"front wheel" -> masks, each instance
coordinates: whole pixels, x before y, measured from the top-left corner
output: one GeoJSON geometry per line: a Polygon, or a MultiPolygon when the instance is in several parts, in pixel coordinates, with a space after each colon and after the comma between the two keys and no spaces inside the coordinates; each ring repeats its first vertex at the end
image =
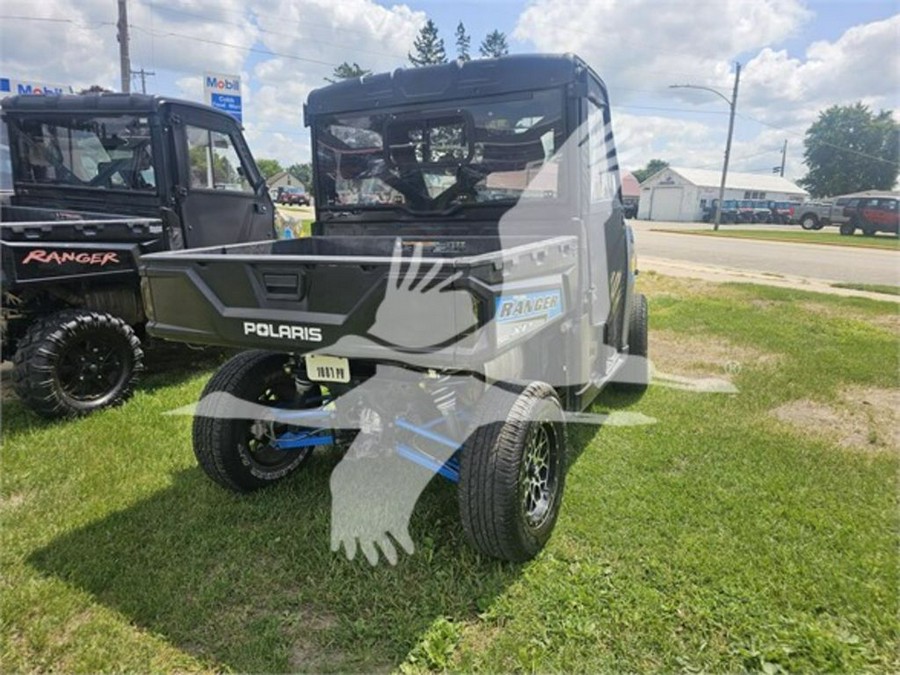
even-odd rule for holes
{"type": "Polygon", "coordinates": [[[475,429],[462,448],[460,458],[459,504],[463,529],[470,544],[481,553],[507,561],[520,562],[533,558],[546,544],[556,523],[563,495],[566,469],[566,439],[562,408],[556,392],[549,384],[533,382],[511,392],[508,385],[493,385],[479,403],[479,416],[475,429]]]}
{"type": "Polygon", "coordinates": [[[855,224],[851,223],[845,223],[841,224],[839,230],[841,235],[848,236],[852,236],[856,230],[855,224]]]}
{"type": "Polygon", "coordinates": [[[143,365],[143,354],[139,340],[130,326],[121,319],[106,313],[83,310],[63,310],[34,322],[23,337],[14,356],[13,384],[18,397],[37,413],[48,418],[74,417],[87,414],[99,409],[120,404],[129,398],[143,365]]]}
{"type": "Polygon", "coordinates": [[[270,419],[248,419],[243,403],[270,408],[291,410],[314,408],[321,406],[322,394],[320,386],[309,383],[299,385],[288,367],[289,355],[280,353],[255,350],[240,353],[224,364],[214,375],[204,389],[193,427],[193,449],[200,466],[213,481],[235,492],[249,492],[274,483],[299,469],[312,454],[312,446],[295,449],[281,449],[277,441],[286,431],[307,432],[312,430],[279,423],[270,419]]]}

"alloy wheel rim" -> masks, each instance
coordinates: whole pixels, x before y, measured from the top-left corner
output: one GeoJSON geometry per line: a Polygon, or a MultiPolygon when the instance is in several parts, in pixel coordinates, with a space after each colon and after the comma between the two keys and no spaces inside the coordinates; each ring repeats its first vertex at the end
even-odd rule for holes
{"type": "Polygon", "coordinates": [[[554,456],[554,437],[552,427],[547,423],[530,425],[525,445],[522,467],[520,471],[520,493],[522,497],[521,507],[526,524],[533,529],[538,529],[546,522],[552,512],[556,497],[556,470],[553,464],[554,456]]]}
{"type": "Polygon", "coordinates": [[[61,354],[57,367],[57,376],[60,387],[66,396],[75,401],[84,403],[97,401],[107,396],[119,386],[125,376],[125,365],[127,358],[122,347],[112,340],[99,335],[86,335],[72,344],[61,354]]]}

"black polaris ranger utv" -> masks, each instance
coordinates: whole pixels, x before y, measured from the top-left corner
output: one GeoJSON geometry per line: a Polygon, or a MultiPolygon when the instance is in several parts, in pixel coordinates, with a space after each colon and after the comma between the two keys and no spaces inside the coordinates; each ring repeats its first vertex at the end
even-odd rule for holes
{"type": "Polygon", "coordinates": [[[141,95],[95,94],[78,96],[16,96],[2,101],[3,123],[7,129],[13,174],[13,193],[0,212],[0,262],[2,266],[2,359],[14,361],[13,383],[20,398],[40,414],[50,417],[82,414],[126,399],[144,359],[140,343],[146,318],[139,291],[137,257],[147,252],[260,240],[274,237],[273,210],[265,185],[234,118],[204,105],[141,95]]]}
{"type": "Polygon", "coordinates": [[[311,127],[317,216],[311,238],[155,254],[142,258],[143,289],[151,334],[168,339],[249,348],[223,367],[208,383],[195,420],[193,444],[200,464],[213,480],[235,491],[249,491],[279,480],[301,466],[316,446],[332,444],[334,427],[361,429],[353,443],[391,453],[459,483],[461,520],[469,541],[483,553],[512,561],[533,557],[547,541],[559,511],[567,463],[565,419],[577,419],[607,383],[622,379],[637,389],[647,385],[647,303],[634,289],[633,239],[625,223],[606,86],[582,60],[569,56],[512,56],[405,70],[341,82],[310,93],[304,120],[311,127]]]}

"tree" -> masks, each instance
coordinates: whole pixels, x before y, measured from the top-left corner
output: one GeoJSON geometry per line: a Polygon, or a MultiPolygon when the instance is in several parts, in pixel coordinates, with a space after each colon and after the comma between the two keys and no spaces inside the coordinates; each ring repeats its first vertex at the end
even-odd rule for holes
{"type": "Polygon", "coordinates": [[[505,34],[495,29],[495,30],[488,34],[481,44],[479,50],[482,57],[491,58],[495,58],[507,55],[509,50],[505,34]]]}
{"type": "Polygon", "coordinates": [[[649,177],[668,167],[669,163],[660,159],[651,159],[643,169],[639,169],[632,172],[634,177],[639,183],[643,183],[649,177]]]}
{"type": "Polygon", "coordinates": [[[368,74],[372,71],[361,68],[357,62],[350,63],[345,61],[334,68],[332,76],[323,78],[328,82],[333,83],[346,79],[350,79],[360,77],[368,74]]]}
{"type": "Polygon", "coordinates": [[[408,59],[415,67],[419,67],[434,64],[441,64],[447,62],[446,54],[443,40],[438,35],[438,30],[436,25],[430,18],[420,31],[414,42],[414,53],[408,53],[408,59]]]}
{"type": "Polygon", "coordinates": [[[231,163],[228,158],[213,151],[212,156],[212,175],[209,176],[208,159],[210,155],[210,147],[205,145],[199,145],[189,148],[189,160],[193,178],[199,182],[201,186],[210,187],[221,185],[240,185],[242,179],[236,168],[231,163]],[[212,178],[212,183],[207,182],[212,178]]]}
{"type": "Polygon", "coordinates": [[[876,115],[862,101],[848,106],[832,106],[820,113],[818,119],[807,130],[804,141],[804,158],[809,172],[798,183],[810,191],[813,197],[831,196],[872,189],[891,190],[896,182],[900,168],[900,126],[893,119],[891,111],[881,111],[876,115]]]}
{"type": "Polygon", "coordinates": [[[111,93],[114,91],[96,84],[86,88],[82,89],[77,93],[80,95],[90,94],[97,93],[111,93]]]}
{"type": "Polygon", "coordinates": [[[303,184],[309,194],[314,194],[314,189],[312,177],[312,167],[311,163],[296,163],[287,168],[288,173],[295,177],[299,182],[303,184]]]}
{"type": "Polygon", "coordinates": [[[277,159],[267,159],[261,158],[256,160],[257,167],[264,178],[267,180],[279,172],[284,171],[277,159]]]}
{"type": "Polygon", "coordinates": [[[463,23],[460,21],[456,29],[456,36],[457,58],[463,61],[468,61],[471,59],[469,51],[470,49],[471,38],[466,31],[463,23]]]}

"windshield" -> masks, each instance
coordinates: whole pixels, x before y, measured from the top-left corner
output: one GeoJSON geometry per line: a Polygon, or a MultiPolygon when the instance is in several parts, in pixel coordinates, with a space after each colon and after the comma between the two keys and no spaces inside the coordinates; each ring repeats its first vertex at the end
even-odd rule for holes
{"type": "Polygon", "coordinates": [[[117,116],[116,117],[55,119],[31,117],[25,120],[16,120],[16,154],[18,159],[16,179],[28,183],[52,184],[103,189],[156,191],[156,181],[152,158],[151,133],[147,117],[117,116]]]}
{"type": "Polygon", "coordinates": [[[522,197],[553,199],[559,194],[556,152],[565,140],[560,90],[546,90],[467,103],[457,108],[442,107],[424,111],[329,115],[319,120],[316,129],[316,161],[324,207],[338,208],[400,204],[413,211],[442,210],[455,205],[514,201],[522,197]]]}

